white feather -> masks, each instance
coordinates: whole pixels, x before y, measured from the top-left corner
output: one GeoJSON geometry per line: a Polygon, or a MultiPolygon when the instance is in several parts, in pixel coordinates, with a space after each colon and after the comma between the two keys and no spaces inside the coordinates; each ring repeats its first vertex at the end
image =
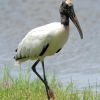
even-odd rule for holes
{"type": "Polygon", "coordinates": [[[24,38],[20,43],[18,46],[17,55],[16,54],[17,59],[18,57],[20,58],[21,55],[22,59],[19,59],[19,63],[20,62],[26,61],[28,59],[32,59],[32,60],[36,59],[40,59],[46,57],[44,56],[48,56],[52,55],[57,52],[58,49],[62,48],[66,41],[67,41],[69,33],[69,27],[66,27],[65,29],[64,25],[63,25],[59,22],[56,22],[52,23],[42,26],[39,27],[31,30],[24,38]],[[49,44],[49,46],[47,50],[43,56],[39,56],[39,55],[41,52],[44,46],[48,45],[46,44],[49,44]]]}

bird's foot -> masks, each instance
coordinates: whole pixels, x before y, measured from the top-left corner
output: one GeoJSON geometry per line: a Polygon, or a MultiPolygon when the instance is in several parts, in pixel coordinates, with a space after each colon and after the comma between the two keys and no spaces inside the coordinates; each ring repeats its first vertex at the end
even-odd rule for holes
{"type": "Polygon", "coordinates": [[[51,100],[55,100],[55,96],[53,90],[49,89],[48,92],[49,97],[53,99],[51,100]]]}

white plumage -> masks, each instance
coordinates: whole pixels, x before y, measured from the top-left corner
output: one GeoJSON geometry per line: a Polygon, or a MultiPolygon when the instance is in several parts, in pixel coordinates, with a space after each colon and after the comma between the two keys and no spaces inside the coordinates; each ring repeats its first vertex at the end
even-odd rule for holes
{"type": "Polygon", "coordinates": [[[16,57],[16,60],[17,58],[19,63],[20,63],[27,60],[28,59],[32,59],[32,60],[36,59],[40,59],[40,60],[44,58],[45,56],[49,56],[54,54],[60,49],[61,49],[67,40],[69,35],[69,26],[65,27],[64,26],[64,25],[59,22],[56,22],[52,23],[42,26],[39,27],[31,30],[24,38],[18,46],[16,57]],[[40,56],[38,55],[42,52],[43,48],[48,44],[49,44],[49,46],[47,50],[44,54],[45,55],[40,56]]]}
{"type": "Polygon", "coordinates": [[[78,30],[80,35],[81,39],[83,38],[83,34],[79,23],[75,13],[74,10],[73,5],[71,0],[67,0],[61,3],[60,10],[61,22],[55,22],[42,26],[39,27],[31,30],[24,38],[19,44],[17,49],[16,50],[15,60],[20,63],[30,59],[31,60],[36,60],[36,62],[32,65],[32,69],[33,71],[40,79],[44,84],[46,89],[48,100],[50,100],[50,98],[53,98],[53,100],[54,100],[54,95],[53,91],[50,88],[46,79],[45,73],[44,62],[44,58],[47,56],[49,56],[59,52],[62,48],[67,40],[68,40],[69,34],[69,19],[71,19],[73,23],[74,23],[78,30]],[[40,60],[42,65],[43,71],[43,77],[40,76],[36,69],[37,64],[40,62],[40,60]]]}

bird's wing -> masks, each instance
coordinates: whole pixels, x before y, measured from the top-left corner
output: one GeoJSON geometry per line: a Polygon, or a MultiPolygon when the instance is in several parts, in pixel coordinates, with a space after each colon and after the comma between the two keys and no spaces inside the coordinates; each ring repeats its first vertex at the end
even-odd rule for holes
{"type": "Polygon", "coordinates": [[[30,58],[35,59],[39,56],[43,55],[43,54],[45,50],[45,48],[47,48],[51,40],[51,37],[48,32],[47,32],[43,30],[33,30],[29,32],[21,42],[20,42],[16,51],[17,51],[17,53],[15,57],[16,60],[26,58],[30,58]]]}
{"type": "Polygon", "coordinates": [[[28,58],[36,59],[37,57],[43,54],[44,50],[44,48],[46,48],[49,44],[51,45],[50,43],[54,40],[56,35],[58,34],[55,34],[59,32],[57,31],[62,27],[60,23],[50,23],[52,24],[48,24],[34,29],[29,32],[24,38],[18,46],[17,51],[17,55],[16,53],[15,59],[28,58]]]}

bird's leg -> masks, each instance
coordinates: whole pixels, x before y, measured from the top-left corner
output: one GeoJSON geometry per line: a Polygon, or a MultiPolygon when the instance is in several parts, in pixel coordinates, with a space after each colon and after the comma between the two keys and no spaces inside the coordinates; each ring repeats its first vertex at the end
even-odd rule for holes
{"type": "Polygon", "coordinates": [[[40,60],[38,60],[33,64],[32,69],[33,71],[39,78],[45,85],[49,90],[49,87],[44,80],[38,73],[36,70],[36,67],[40,60]]]}
{"type": "MultiPolygon", "coordinates": [[[[43,75],[45,83],[48,85],[48,84],[45,74],[44,61],[41,61],[43,70],[43,75]]],[[[50,97],[48,93],[49,88],[45,85],[47,94],[48,100],[50,100],[50,97]]]]}
{"type": "Polygon", "coordinates": [[[51,97],[53,100],[55,99],[55,97],[53,91],[49,88],[47,87],[48,85],[47,79],[46,78],[44,65],[44,61],[41,61],[43,70],[43,74],[44,80],[47,85],[45,85],[47,94],[48,100],[50,100],[51,97]]]}

